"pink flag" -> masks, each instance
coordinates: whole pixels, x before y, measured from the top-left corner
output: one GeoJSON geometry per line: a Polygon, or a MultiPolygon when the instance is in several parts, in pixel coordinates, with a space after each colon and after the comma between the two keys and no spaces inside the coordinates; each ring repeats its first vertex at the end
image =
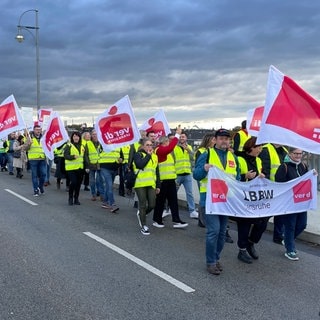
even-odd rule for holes
{"type": "Polygon", "coordinates": [[[254,109],[251,109],[247,111],[247,130],[250,135],[253,136],[257,137],[259,132],[264,108],[265,107],[261,106],[254,109]]]}
{"type": "Polygon", "coordinates": [[[62,121],[59,116],[57,112],[51,112],[51,113],[47,128],[43,136],[40,141],[40,142],[45,153],[47,157],[51,160],[53,160],[54,156],[54,149],[59,147],[69,139],[68,134],[64,126],[62,121]]]}
{"type": "Polygon", "coordinates": [[[133,112],[130,100],[128,96],[125,96],[110,107],[98,117],[95,123],[95,128],[97,132],[98,139],[102,146],[105,152],[109,152],[119,147],[130,144],[140,140],[140,135],[133,112]]]}
{"type": "Polygon", "coordinates": [[[269,70],[269,73],[265,106],[260,129],[257,140],[258,144],[270,142],[299,148],[312,153],[320,154],[320,104],[310,95],[301,88],[291,79],[283,74],[272,65],[269,70]]]}
{"type": "Polygon", "coordinates": [[[162,136],[168,135],[171,131],[168,124],[164,111],[161,108],[161,110],[157,112],[154,116],[148,119],[139,129],[147,132],[152,131],[154,131],[157,139],[162,136]]]}
{"type": "Polygon", "coordinates": [[[0,108],[0,138],[6,138],[8,134],[9,134],[15,131],[23,130],[27,127],[26,126],[22,117],[20,111],[13,95],[11,95],[1,103],[0,108]]]}

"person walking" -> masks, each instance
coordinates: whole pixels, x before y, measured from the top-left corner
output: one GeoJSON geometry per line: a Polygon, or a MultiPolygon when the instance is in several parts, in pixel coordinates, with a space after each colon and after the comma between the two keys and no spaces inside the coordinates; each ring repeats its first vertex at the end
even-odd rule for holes
{"type": "Polygon", "coordinates": [[[86,167],[89,168],[89,181],[91,193],[91,201],[96,201],[98,195],[103,201],[104,191],[103,181],[100,168],[99,159],[100,152],[102,151],[102,147],[99,141],[98,141],[96,129],[91,132],[91,140],[87,141],[85,148],[84,158],[86,167]]]}
{"type": "Polygon", "coordinates": [[[114,182],[115,178],[118,173],[119,166],[123,160],[123,156],[122,152],[120,148],[117,148],[112,151],[108,152],[102,151],[99,157],[99,164],[101,169],[101,173],[105,183],[105,189],[103,197],[104,198],[101,207],[105,209],[109,209],[111,213],[116,213],[120,208],[115,202],[113,187],[114,182]]]}
{"type": "Polygon", "coordinates": [[[177,176],[175,168],[174,161],[172,154],[171,154],[174,148],[178,143],[178,139],[181,133],[181,129],[179,125],[176,131],[175,137],[169,141],[169,139],[166,135],[159,138],[159,144],[155,150],[156,154],[158,158],[160,178],[161,183],[160,187],[160,191],[156,198],[156,205],[154,209],[153,220],[153,226],[159,228],[165,227],[162,221],[162,217],[164,209],[166,199],[171,210],[172,221],[173,223],[173,228],[184,228],[188,226],[188,223],[183,222],[180,218],[179,213],[178,200],[177,196],[176,181],[177,176]]]}
{"type": "MultiPolygon", "coordinates": [[[[236,220],[238,232],[238,239],[237,243],[239,248],[238,259],[245,263],[251,264],[253,260],[257,260],[259,257],[254,245],[258,243],[267,227],[269,217],[254,218],[235,217],[231,219],[236,220]]],[[[245,143],[243,147],[243,151],[241,156],[238,156],[238,160],[240,168],[241,181],[249,181],[257,177],[265,177],[262,171],[262,160],[258,157],[262,150],[262,145],[257,145],[256,143],[257,137],[250,137],[245,143]]]]}
{"type": "Polygon", "coordinates": [[[27,158],[26,151],[25,151],[27,147],[24,143],[24,137],[23,135],[19,135],[19,136],[15,141],[13,145],[13,151],[14,149],[13,156],[13,165],[15,169],[16,167],[16,177],[21,179],[23,176],[22,170],[26,168],[27,158]]]}
{"type": "MultiPolygon", "coordinates": [[[[282,217],[284,225],[284,245],[286,249],[285,256],[290,260],[295,261],[299,260],[298,254],[295,245],[295,240],[303,231],[307,225],[307,211],[283,215],[282,217]]],[[[275,181],[280,182],[286,182],[292,180],[301,176],[308,172],[308,166],[302,161],[303,153],[301,149],[293,147],[288,147],[288,153],[285,157],[283,162],[278,168],[275,174],[275,181]]],[[[317,174],[316,170],[314,174],[317,174]]]]}
{"type": "MultiPolygon", "coordinates": [[[[279,166],[283,163],[284,159],[288,152],[286,148],[279,144],[269,143],[264,146],[259,156],[262,161],[262,172],[266,178],[272,180],[270,181],[275,181],[275,174],[279,166]]],[[[278,244],[282,244],[284,231],[283,215],[274,216],[273,241],[278,244]]]]}
{"type": "Polygon", "coordinates": [[[81,141],[81,136],[80,132],[73,132],[70,138],[70,142],[66,146],[64,150],[65,166],[66,172],[70,181],[68,195],[69,193],[68,202],[69,205],[80,205],[79,198],[80,191],[83,178],[84,166],[84,149],[83,145],[81,141]]]}
{"type": "Polygon", "coordinates": [[[138,151],[135,153],[133,162],[134,166],[134,171],[136,175],[136,180],[134,185],[134,189],[137,195],[138,199],[138,204],[139,208],[137,212],[137,216],[142,235],[149,235],[150,233],[149,228],[146,222],[146,215],[154,209],[156,201],[156,196],[160,191],[160,178],[158,168],[158,158],[154,152],[152,143],[151,139],[143,139],[141,142],[141,146],[138,151]]]}
{"type": "MultiPolygon", "coordinates": [[[[209,170],[212,166],[215,166],[229,174],[235,176],[237,180],[240,180],[240,170],[236,156],[229,150],[231,134],[228,130],[221,128],[215,132],[215,144],[213,148],[209,148],[206,152],[202,153],[197,160],[195,168],[193,172],[193,177],[200,182],[200,205],[205,208],[206,198],[207,175],[209,170]]],[[[210,274],[219,275],[222,271],[222,266],[220,262],[220,256],[223,249],[226,237],[226,231],[228,219],[228,216],[213,214],[208,214],[207,211],[205,215],[206,223],[206,258],[207,270],[210,274]]]]}
{"type": "Polygon", "coordinates": [[[26,144],[26,149],[28,152],[28,160],[30,167],[32,178],[32,183],[34,192],[34,196],[44,195],[44,184],[46,176],[47,170],[46,156],[42,147],[40,143],[42,136],[42,128],[37,124],[33,127],[33,132],[30,133],[30,139],[27,139],[26,144]]]}
{"type": "Polygon", "coordinates": [[[192,166],[194,153],[191,146],[187,142],[187,136],[185,132],[182,132],[180,135],[178,144],[176,146],[173,151],[174,158],[175,162],[175,166],[177,177],[176,179],[177,191],[182,184],[185,190],[187,202],[188,209],[190,218],[194,219],[198,219],[198,213],[195,209],[195,205],[193,193],[193,179],[191,174],[192,170],[192,166]]]}
{"type": "Polygon", "coordinates": [[[245,142],[251,137],[247,130],[247,122],[245,119],[241,124],[241,129],[236,133],[235,134],[233,138],[233,143],[232,147],[234,151],[234,152],[237,156],[242,154],[240,153],[242,153],[245,142]]]}

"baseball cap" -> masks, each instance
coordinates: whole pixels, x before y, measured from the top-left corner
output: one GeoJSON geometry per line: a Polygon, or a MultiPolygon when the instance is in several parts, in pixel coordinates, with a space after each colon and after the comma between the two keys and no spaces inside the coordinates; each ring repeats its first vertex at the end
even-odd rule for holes
{"type": "Polygon", "coordinates": [[[230,132],[229,130],[221,128],[222,129],[218,129],[215,133],[215,137],[222,136],[231,137],[230,132]]]}

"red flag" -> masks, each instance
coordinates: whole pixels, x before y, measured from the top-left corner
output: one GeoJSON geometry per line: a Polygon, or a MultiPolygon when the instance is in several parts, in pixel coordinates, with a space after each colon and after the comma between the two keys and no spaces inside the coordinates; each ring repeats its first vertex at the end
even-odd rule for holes
{"type": "Polygon", "coordinates": [[[0,108],[0,138],[4,138],[5,137],[9,134],[15,131],[23,130],[26,127],[17,104],[13,95],[11,95],[1,103],[0,108]]]}
{"type": "Polygon", "coordinates": [[[273,66],[270,66],[265,106],[260,129],[257,140],[257,144],[270,142],[280,144],[296,147],[309,152],[320,154],[320,106],[319,102],[306,92],[291,79],[283,74],[273,66]]]}
{"type": "Polygon", "coordinates": [[[54,149],[59,147],[69,139],[68,134],[57,112],[51,112],[51,113],[47,128],[40,142],[45,153],[47,157],[51,160],[54,158],[54,149]]]}

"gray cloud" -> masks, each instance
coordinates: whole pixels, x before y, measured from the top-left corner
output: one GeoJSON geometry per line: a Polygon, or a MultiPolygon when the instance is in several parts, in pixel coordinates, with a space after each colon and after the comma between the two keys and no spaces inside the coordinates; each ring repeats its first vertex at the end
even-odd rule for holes
{"type": "MultiPolygon", "coordinates": [[[[319,66],[318,22],[320,4],[313,1],[296,1],[284,2],[273,0],[240,1],[228,0],[193,1],[189,0],[155,1],[119,1],[87,0],[29,1],[28,5],[18,0],[4,1],[0,17],[2,21],[0,63],[2,82],[0,89],[0,98],[4,99],[13,92],[20,106],[34,106],[36,93],[35,74],[35,51],[34,40],[30,34],[24,33],[26,40],[21,45],[14,41],[19,15],[27,9],[39,8],[40,49],[41,106],[54,108],[69,122],[91,121],[108,106],[128,94],[132,102],[137,120],[141,123],[160,108],[164,109],[170,123],[207,123],[225,118],[235,118],[235,126],[239,118],[244,118],[247,110],[263,104],[269,67],[272,63],[283,72],[294,79],[306,90],[316,98],[318,94],[319,66]]],[[[23,15],[22,25],[34,25],[34,13],[23,15]]]]}

